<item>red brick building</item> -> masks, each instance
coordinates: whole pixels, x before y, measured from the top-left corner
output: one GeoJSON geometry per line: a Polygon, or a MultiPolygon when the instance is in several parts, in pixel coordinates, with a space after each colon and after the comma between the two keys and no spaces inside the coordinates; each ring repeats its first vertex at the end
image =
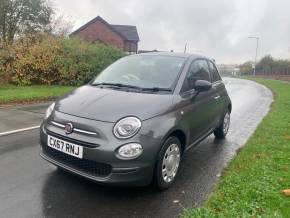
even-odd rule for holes
{"type": "Polygon", "coordinates": [[[138,47],[139,38],[136,26],[126,25],[115,25],[107,23],[106,21],[99,16],[98,16],[87,23],[69,35],[72,36],[76,36],[84,39],[90,42],[96,42],[96,41],[105,43],[113,45],[129,53],[137,53],[138,47]]]}

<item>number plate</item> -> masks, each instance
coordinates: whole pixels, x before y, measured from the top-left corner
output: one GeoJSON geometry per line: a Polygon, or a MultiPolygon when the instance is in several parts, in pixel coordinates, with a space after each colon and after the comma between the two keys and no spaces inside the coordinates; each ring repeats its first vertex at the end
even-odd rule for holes
{"type": "Polygon", "coordinates": [[[48,134],[48,138],[47,145],[52,148],[59,151],[75,157],[82,159],[83,157],[83,147],[66,141],[53,137],[49,135],[48,134]]]}

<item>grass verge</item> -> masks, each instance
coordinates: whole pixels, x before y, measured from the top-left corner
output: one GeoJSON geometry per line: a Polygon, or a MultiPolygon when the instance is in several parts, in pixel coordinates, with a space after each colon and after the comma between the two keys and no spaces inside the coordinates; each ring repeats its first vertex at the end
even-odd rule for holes
{"type": "Polygon", "coordinates": [[[29,102],[34,101],[48,100],[53,99],[66,93],[69,92],[74,89],[74,87],[62,86],[46,86],[42,85],[28,86],[21,86],[3,85],[5,86],[0,86],[0,104],[17,103],[29,102]]]}
{"type": "Polygon", "coordinates": [[[259,125],[256,131],[248,141],[245,146],[231,162],[226,170],[224,170],[222,179],[203,207],[184,210],[183,218],[196,217],[277,217],[290,217],[290,197],[285,196],[281,191],[285,189],[290,189],[290,85],[282,82],[262,79],[256,79],[256,81],[265,85],[271,89],[274,93],[275,99],[268,114],[259,125]]]}

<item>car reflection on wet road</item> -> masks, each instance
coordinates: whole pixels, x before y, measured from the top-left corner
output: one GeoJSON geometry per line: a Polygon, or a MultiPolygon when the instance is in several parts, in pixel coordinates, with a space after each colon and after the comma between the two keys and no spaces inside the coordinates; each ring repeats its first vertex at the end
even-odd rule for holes
{"type": "Polygon", "coordinates": [[[101,186],[58,170],[39,157],[39,134],[38,129],[0,137],[0,217],[177,217],[184,208],[201,205],[213,189],[220,176],[221,171],[254,131],[257,125],[266,114],[272,101],[272,93],[263,86],[250,81],[226,78],[224,80],[233,104],[230,132],[225,140],[216,140],[212,135],[201,143],[198,148],[191,150],[185,154],[178,177],[172,188],[164,192],[156,192],[152,187],[130,188],[101,186]]]}

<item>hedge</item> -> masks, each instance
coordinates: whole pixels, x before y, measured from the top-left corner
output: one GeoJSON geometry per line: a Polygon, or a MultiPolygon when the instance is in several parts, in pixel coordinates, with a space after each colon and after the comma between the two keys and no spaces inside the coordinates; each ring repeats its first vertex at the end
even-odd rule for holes
{"type": "Polygon", "coordinates": [[[81,85],[89,81],[99,73],[106,67],[124,55],[123,52],[115,47],[99,43],[90,43],[77,38],[68,38],[60,36],[44,35],[38,35],[20,39],[12,45],[0,51],[0,74],[2,82],[20,85],[45,84],[46,85],[67,85],[74,86],[81,85]]]}

